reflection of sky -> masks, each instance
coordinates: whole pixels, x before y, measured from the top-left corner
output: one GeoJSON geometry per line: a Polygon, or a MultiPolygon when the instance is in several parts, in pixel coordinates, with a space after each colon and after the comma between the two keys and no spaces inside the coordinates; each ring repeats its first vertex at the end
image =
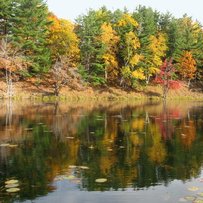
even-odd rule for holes
{"type": "Polygon", "coordinates": [[[125,191],[95,192],[87,192],[71,191],[67,189],[63,189],[66,187],[58,187],[54,192],[50,193],[45,197],[38,198],[33,202],[42,203],[46,203],[44,202],[53,203],[110,203],[125,203],[123,202],[130,203],[148,203],[146,202],[155,203],[165,203],[180,202],[186,196],[193,196],[191,195],[197,196],[198,193],[203,192],[202,189],[192,192],[187,189],[194,186],[201,188],[203,183],[196,181],[191,181],[184,184],[182,181],[174,180],[166,187],[161,185],[153,187],[150,187],[146,190],[141,190],[135,191],[132,189],[128,189],[125,191]]]}
{"type": "Polygon", "coordinates": [[[67,18],[73,20],[79,15],[85,13],[90,8],[99,8],[104,5],[109,9],[114,10],[119,8],[122,9],[125,7],[131,11],[135,9],[138,5],[142,5],[149,6],[161,12],[165,12],[168,11],[177,17],[181,17],[182,15],[186,13],[190,16],[192,16],[194,20],[197,19],[202,23],[203,23],[203,15],[202,11],[203,1],[201,0],[195,0],[191,1],[187,0],[169,0],[171,1],[165,0],[166,1],[160,0],[122,0],[118,1],[114,0],[72,0],[74,1],[66,0],[47,0],[47,2],[51,11],[53,12],[58,16],[63,18],[67,18]]]}

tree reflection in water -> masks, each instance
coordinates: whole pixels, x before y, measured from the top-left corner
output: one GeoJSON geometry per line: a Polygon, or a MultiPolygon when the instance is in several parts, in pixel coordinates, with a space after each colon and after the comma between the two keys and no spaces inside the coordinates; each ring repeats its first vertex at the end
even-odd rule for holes
{"type": "Polygon", "coordinates": [[[86,190],[90,191],[127,189],[128,188],[141,189],[161,184],[167,185],[171,181],[178,179],[184,181],[198,176],[200,172],[202,164],[202,153],[203,141],[202,137],[203,127],[202,122],[203,116],[203,109],[200,104],[196,105],[190,103],[180,104],[144,103],[108,103],[104,104],[92,103],[74,103],[21,104],[13,103],[12,108],[6,108],[2,103],[0,107],[0,143],[16,144],[19,146],[14,148],[8,147],[0,147],[1,198],[3,200],[22,199],[20,200],[33,199],[39,196],[43,196],[50,192],[55,190],[57,186],[56,182],[66,180],[74,190],[86,190]],[[21,191],[15,195],[9,196],[4,189],[4,182],[14,177],[20,181],[20,187],[21,191]],[[98,178],[106,178],[107,182],[99,184],[94,181],[98,178]],[[86,166],[90,169],[84,170],[78,167],[69,167],[71,166],[86,166]]]}

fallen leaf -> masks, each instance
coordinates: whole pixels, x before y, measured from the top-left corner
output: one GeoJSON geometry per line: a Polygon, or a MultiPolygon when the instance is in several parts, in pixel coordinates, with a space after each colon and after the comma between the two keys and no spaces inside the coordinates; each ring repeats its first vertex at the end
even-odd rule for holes
{"type": "Polygon", "coordinates": [[[5,191],[9,193],[14,193],[20,191],[20,189],[18,188],[10,188],[5,191]]]}
{"type": "Polygon", "coordinates": [[[105,178],[98,178],[100,179],[96,179],[95,182],[98,183],[103,183],[107,181],[107,179],[105,178]]]}
{"type": "Polygon", "coordinates": [[[11,180],[9,180],[4,183],[7,185],[12,184],[16,184],[20,181],[13,179],[11,180]]]}
{"type": "Polygon", "coordinates": [[[190,191],[195,191],[199,190],[199,188],[194,186],[187,189],[190,191]]]}

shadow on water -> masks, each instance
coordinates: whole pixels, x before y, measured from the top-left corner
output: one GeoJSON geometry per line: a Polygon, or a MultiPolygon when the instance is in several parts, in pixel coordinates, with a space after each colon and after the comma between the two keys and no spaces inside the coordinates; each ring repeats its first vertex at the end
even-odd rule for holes
{"type": "MultiPolygon", "coordinates": [[[[119,103],[44,103],[26,104],[12,103],[0,105],[0,201],[7,202],[29,200],[47,196],[49,198],[58,191],[62,196],[67,191],[72,191],[78,198],[86,195],[86,191],[121,191],[117,194],[130,190],[139,191],[140,196],[137,200],[141,200],[152,187],[159,188],[166,188],[175,181],[181,181],[182,187],[189,180],[200,177],[203,160],[203,105],[199,103],[184,103],[166,104],[149,102],[119,103]],[[18,179],[20,191],[12,194],[6,191],[5,180],[18,179]],[[103,183],[96,182],[98,178],[103,178],[103,183]]],[[[150,201],[157,202],[156,197],[150,201]]],[[[83,202],[79,198],[77,202],[83,202]]],[[[174,192],[178,188],[174,187],[174,192]]]]}

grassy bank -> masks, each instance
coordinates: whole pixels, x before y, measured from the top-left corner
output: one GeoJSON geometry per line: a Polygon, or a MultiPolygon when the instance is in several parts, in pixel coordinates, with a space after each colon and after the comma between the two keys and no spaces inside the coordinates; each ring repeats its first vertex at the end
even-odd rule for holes
{"type": "MultiPolygon", "coordinates": [[[[114,100],[161,100],[162,98],[162,90],[161,86],[148,86],[139,91],[135,91],[131,90],[128,91],[121,89],[110,87],[112,88],[96,88],[86,87],[81,90],[74,90],[67,87],[62,88],[59,97],[54,96],[53,89],[49,88],[45,86],[38,86],[34,85],[29,82],[16,82],[13,86],[13,100],[23,100],[28,99],[35,100],[52,101],[59,100],[76,101],[80,100],[84,101],[93,100],[105,101],[114,100]]],[[[191,91],[185,87],[180,88],[182,89],[174,90],[170,90],[167,99],[170,100],[203,100],[203,93],[199,92],[191,91]]],[[[6,89],[6,84],[2,82],[0,84],[0,96],[3,100],[7,98],[6,89]]]]}

